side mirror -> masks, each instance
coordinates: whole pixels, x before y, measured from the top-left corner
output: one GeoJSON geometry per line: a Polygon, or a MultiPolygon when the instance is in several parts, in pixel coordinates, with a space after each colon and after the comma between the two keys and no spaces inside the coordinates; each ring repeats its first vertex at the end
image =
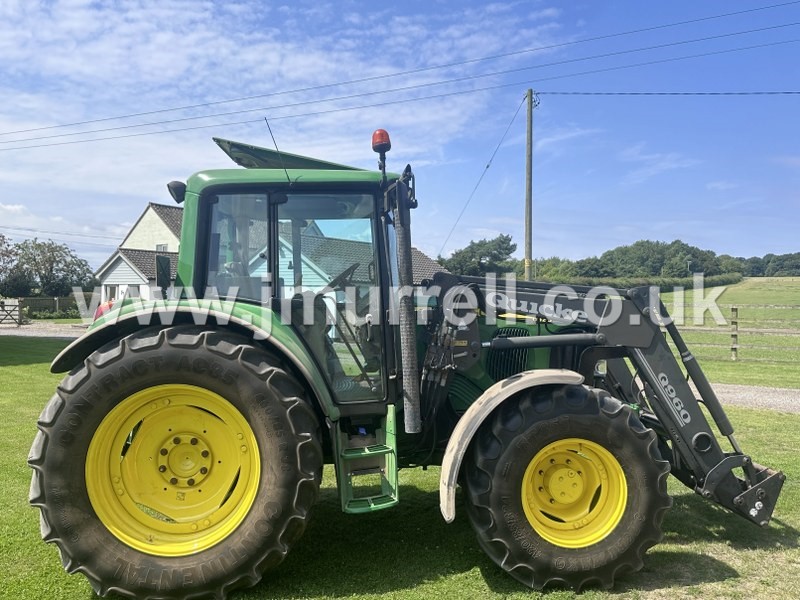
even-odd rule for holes
{"type": "Polygon", "coordinates": [[[156,286],[161,289],[162,298],[166,298],[167,291],[171,284],[171,262],[170,257],[161,255],[156,255],[155,259],[156,263],[156,286]]]}

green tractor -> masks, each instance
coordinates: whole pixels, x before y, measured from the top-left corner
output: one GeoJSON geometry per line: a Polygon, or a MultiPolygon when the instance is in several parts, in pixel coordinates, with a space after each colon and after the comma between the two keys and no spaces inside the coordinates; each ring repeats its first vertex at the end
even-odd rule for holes
{"type": "Polygon", "coordinates": [[[440,466],[440,510],[448,523],[456,516],[456,485],[462,486],[465,510],[481,546],[498,566],[527,586],[611,587],[616,576],[641,569],[646,551],[660,540],[662,520],[671,503],[666,484],[670,473],[701,495],[761,527],[769,522],[784,480],[783,474],[755,463],[740,449],[724,411],[658,297],[647,288],[625,290],[559,286],[492,277],[481,279],[437,273],[421,284],[414,281],[409,212],[417,206],[411,167],[396,175],[384,169],[389,136],[378,129],[372,147],[380,154],[379,171],[369,171],[223,140],[215,140],[243,169],[203,171],[167,187],[184,210],[177,276],[170,299],[125,298],[54,359],[51,370],[68,373],[42,412],[29,458],[33,472],[29,502],[40,509],[42,538],[57,545],[66,571],[84,573],[99,596],[114,593],[137,598],[223,598],[233,589],[255,585],[266,571],[278,565],[301,536],[318,497],[323,465],[333,463],[343,512],[359,514],[388,509],[400,503],[398,472],[401,468],[440,466]]]}

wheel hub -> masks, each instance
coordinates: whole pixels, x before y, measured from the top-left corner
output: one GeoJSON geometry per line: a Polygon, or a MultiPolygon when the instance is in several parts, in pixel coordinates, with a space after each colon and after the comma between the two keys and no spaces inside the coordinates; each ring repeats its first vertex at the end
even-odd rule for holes
{"type": "Polygon", "coordinates": [[[580,499],[584,492],[584,483],[582,475],[578,475],[578,472],[566,465],[562,466],[560,465],[548,470],[543,478],[543,486],[549,497],[557,503],[566,504],[570,504],[580,499]]]}
{"type": "Polygon", "coordinates": [[[182,488],[190,488],[201,484],[206,478],[211,470],[214,458],[210,448],[204,439],[187,432],[164,439],[158,454],[157,469],[162,479],[171,486],[182,488]]]}

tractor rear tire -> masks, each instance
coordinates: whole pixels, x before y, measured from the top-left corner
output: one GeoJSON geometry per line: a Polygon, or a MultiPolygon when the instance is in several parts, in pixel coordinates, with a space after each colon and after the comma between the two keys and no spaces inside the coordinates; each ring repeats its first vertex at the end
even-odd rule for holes
{"type": "Polygon", "coordinates": [[[537,589],[553,584],[579,589],[593,585],[609,589],[617,576],[642,568],[644,553],[661,539],[661,522],[672,502],[666,490],[669,465],[659,457],[656,433],[644,427],[632,410],[603,391],[573,385],[540,387],[505,402],[480,428],[469,449],[464,478],[468,514],[480,544],[493,561],[525,585],[537,589]]]}
{"type": "Polygon", "coordinates": [[[274,357],[230,332],[187,326],[146,329],[98,349],[64,379],[38,420],[38,431],[28,459],[33,472],[29,502],[40,509],[41,536],[58,547],[65,570],[84,574],[101,597],[111,592],[142,599],[225,597],[230,590],[256,584],[265,570],[280,563],[305,529],[307,518],[318,497],[322,460],[318,421],[299,384],[274,357]]]}

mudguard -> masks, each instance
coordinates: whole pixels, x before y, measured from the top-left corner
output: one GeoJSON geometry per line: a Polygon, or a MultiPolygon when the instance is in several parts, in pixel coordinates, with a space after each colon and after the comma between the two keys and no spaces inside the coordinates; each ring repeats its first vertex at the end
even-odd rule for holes
{"type": "Polygon", "coordinates": [[[93,352],[108,343],[148,326],[164,326],[207,323],[228,328],[243,335],[248,335],[279,352],[293,365],[316,397],[325,416],[337,421],[340,414],[324,381],[314,366],[315,362],[298,337],[289,327],[280,323],[280,318],[274,315],[265,316],[266,324],[247,312],[238,316],[224,310],[219,311],[203,306],[200,310],[189,305],[173,306],[166,311],[148,309],[142,311],[132,310],[110,313],[96,323],[89,331],[66,347],[53,361],[50,368],[51,372],[56,373],[69,371],[84,360],[93,352]]]}
{"type": "Polygon", "coordinates": [[[452,522],[455,517],[455,498],[456,484],[463,457],[474,435],[487,417],[505,400],[522,391],[537,386],[552,384],[568,384],[577,385],[583,383],[584,377],[577,372],[563,369],[539,369],[520,373],[498,382],[485,391],[470,407],[461,418],[454,429],[447,446],[441,467],[440,482],[440,510],[446,522],[452,522]]]}

